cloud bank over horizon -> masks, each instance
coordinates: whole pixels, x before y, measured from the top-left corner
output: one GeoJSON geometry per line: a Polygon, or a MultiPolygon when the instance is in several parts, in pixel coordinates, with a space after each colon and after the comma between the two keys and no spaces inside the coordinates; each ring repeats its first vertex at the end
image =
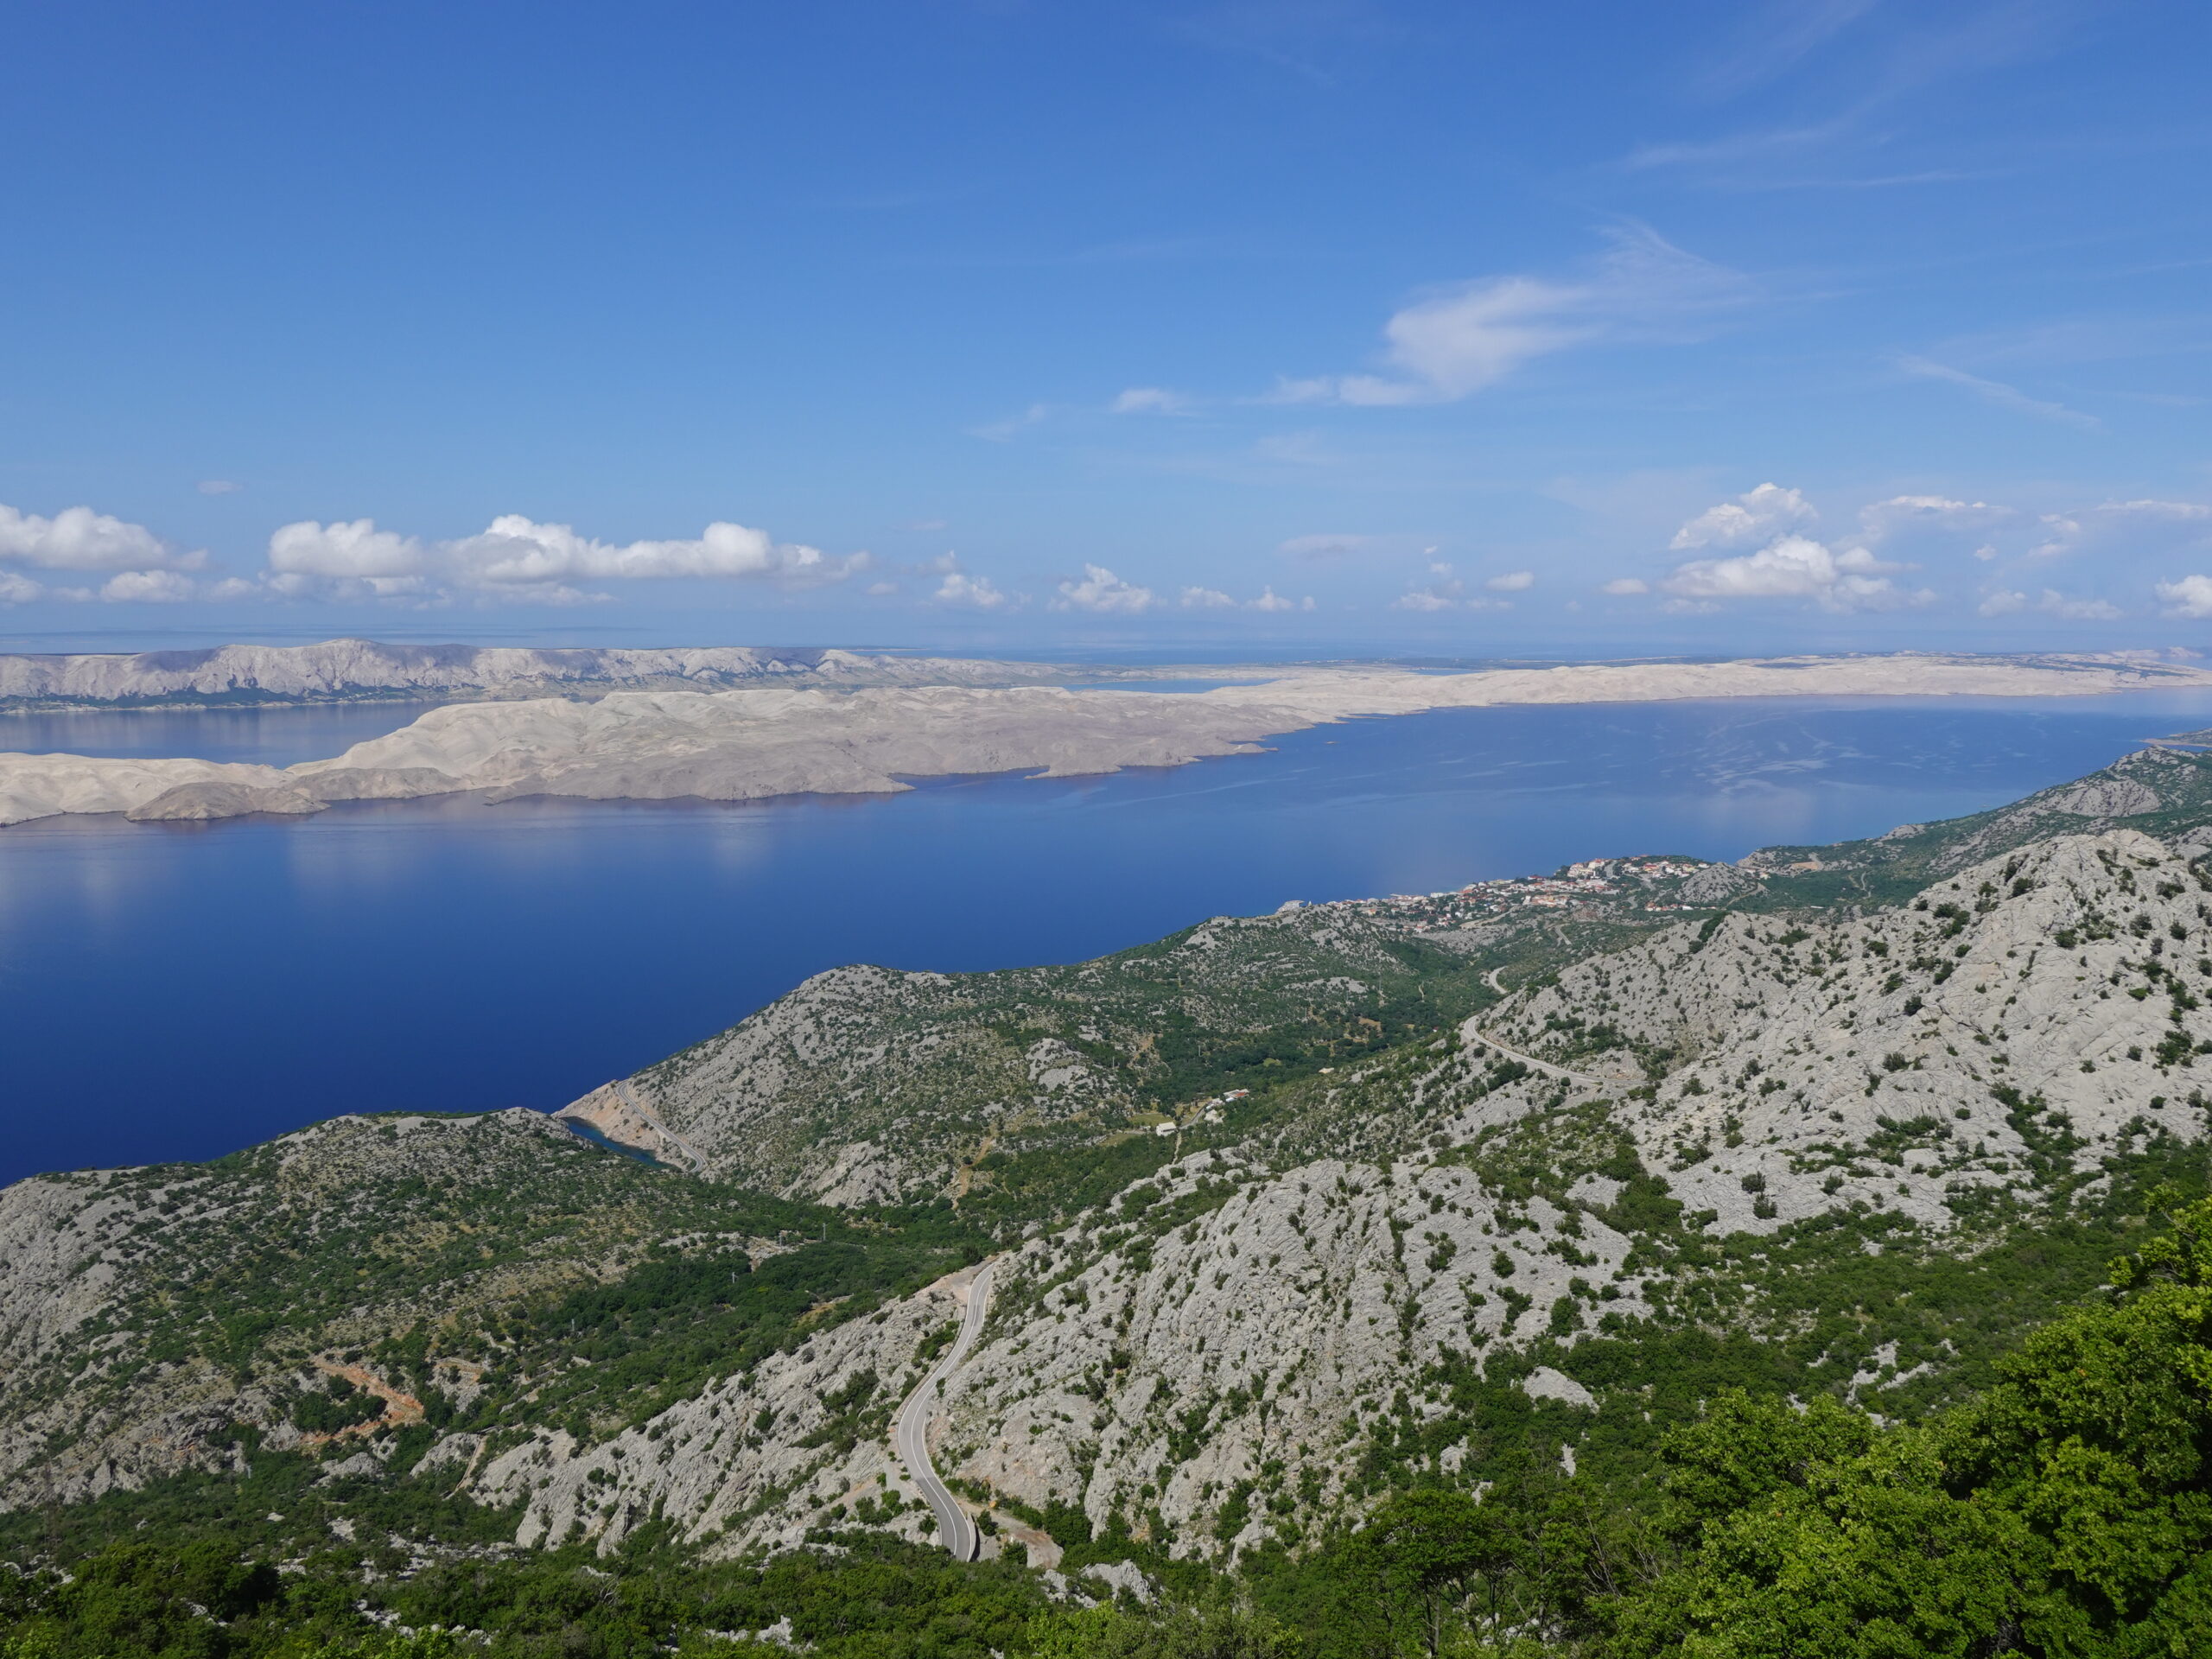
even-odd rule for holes
{"type": "Polygon", "coordinates": [[[1279,592],[1274,580],[1243,590],[1179,579],[1172,561],[1141,577],[1094,561],[1050,579],[1040,599],[1012,572],[975,569],[957,553],[901,563],[861,550],[836,556],[728,519],[711,522],[696,537],[613,542],[523,514],[502,514],[476,533],[439,539],[381,527],[373,519],[290,521],[269,533],[258,567],[226,571],[204,548],[187,550],[151,528],[79,505],[46,516],[0,505],[0,607],[93,603],[175,607],[197,601],[352,612],[652,606],[648,589],[721,590],[779,602],[850,594],[880,615],[1025,619],[1047,633],[1071,624],[1160,629],[1228,624],[1264,631],[1279,622],[1340,630],[1361,616],[1441,624],[1456,616],[1486,616],[1489,628],[1573,627],[1594,613],[1658,629],[1693,618],[1885,619],[1910,613],[1937,617],[1969,644],[1975,630],[2070,630],[2083,645],[2111,640],[2117,623],[2149,627],[2212,618],[2212,502],[2139,497],[2044,509],[1930,493],[1889,494],[1836,512],[1799,487],[1767,480],[1619,541],[1618,554],[1593,546],[1574,560],[1520,564],[1479,548],[1449,556],[1440,545],[1387,532],[1316,531],[1286,538],[1268,552],[1323,592],[1279,592]]]}

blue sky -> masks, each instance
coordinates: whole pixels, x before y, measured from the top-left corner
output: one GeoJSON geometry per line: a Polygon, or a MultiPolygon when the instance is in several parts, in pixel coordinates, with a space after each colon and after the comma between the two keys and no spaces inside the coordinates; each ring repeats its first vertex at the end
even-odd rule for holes
{"type": "Polygon", "coordinates": [[[22,644],[332,635],[926,644],[1344,645],[1461,654],[1904,645],[2106,648],[2202,645],[2212,608],[2212,123],[2203,94],[2212,10],[2180,0],[1450,4],[1376,0],[909,0],[817,4],[79,4],[1,16],[0,200],[14,243],[0,278],[0,632],[22,644]]]}

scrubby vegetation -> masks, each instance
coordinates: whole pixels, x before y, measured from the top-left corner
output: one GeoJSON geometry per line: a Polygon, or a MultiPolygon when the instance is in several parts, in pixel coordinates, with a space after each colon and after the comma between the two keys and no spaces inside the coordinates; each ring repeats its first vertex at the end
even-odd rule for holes
{"type": "MultiPolygon", "coordinates": [[[[2056,791],[2018,807],[1794,861],[1651,953],[1589,957],[1649,928],[1613,915],[1541,921],[1474,944],[1234,925],[1194,963],[1191,933],[1115,960],[931,989],[969,1026],[868,1111],[954,1147],[949,1182],[893,1204],[811,1205],[614,1155],[524,1114],[343,1119],[214,1164],[55,1178],[35,1238],[54,1295],[1,1333],[12,1509],[0,1515],[0,1659],[822,1654],[825,1659],[2118,1659],[2212,1652],[2212,1217],[2197,1036],[2212,868],[2141,840],[2072,841],[2075,903],[2026,843],[2079,810],[2056,791]],[[914,1292],[989,1254],[996,1287],[942,1465],[1001,1553],[972,1566],[914,1542],[921,1513],[882,1460],[891,1410],[953,1336],[950,1300],[914,1292]],[[1094,1109],[976,1125],[929,1111],[1032,1050],[1103,1078],[1094,1109]],[[1810,1011],[1758,1055],[1652,1018],[1656,985],[1721,966],[1720,1034],[1769,1005],[1810,1011]],[[2102,1046],[2025,1077],[2037,962],[2102,1046]],[[1893,896],[1974,856],[1988,861],[1897,910],[1842,918],[1819,905],[1893,896]],[[1509,961],[1527,992],[1471,1038],[1509,961]],[[1842,1052],[1816,1071],[1815,1026],[1842,1052]],[[2014,929],[1968,961],[1982,927],[2014,929]]],[[[2153,760],[2171,800],[2164,830],[2212,817],[2212,762],[2153,760]]],[[[789,1112],[791,1135],[835,1140],[827,1095],[789,1112]]]]}
{"type": "Polygon", "coordinates": [[[766,1561],[699,1565],[651,1544],[611,1560],[468,1544],[323,1548],[283,1561],[257,1559],[220,1525],[184,1522],[96,1541],[81,1521],[70,1537],[16,1538],[17,1566],[0,1574],[0,1651],[11,1659],[366,1655],[600,1656],[760,1651],[781,1640],[836,1659],[983,1659],[993,1653],[1050,1659],[1401,1659],[1483,1654],[1661,1656],[2069,1656],[2077,1659],[2203,1652],[2212,1614],[2212,1202],[2198,1202],[2112,1268],[2109,1287],[1996,1361],[1986,1389],[1921,1421],[1886,1424],[1821,1395],[1802,1404],[1767,1389],[1724,1389],[1661,1440],[1651,1480],[1573,1479],[1526,1459],[1482,1491],[1427,1484],[1397,1491],[1300,1553],[1267,1552],[1231,1573],[1168,1569],[1163,1603],[1053,1601],[1045,1581],[1008,1560],[971,1567],[867,1532],[836,1535],[766,1561]]]}

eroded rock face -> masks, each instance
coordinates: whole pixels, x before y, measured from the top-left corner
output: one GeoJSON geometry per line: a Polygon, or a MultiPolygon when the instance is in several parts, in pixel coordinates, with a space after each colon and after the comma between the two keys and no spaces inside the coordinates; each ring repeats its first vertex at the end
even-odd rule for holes
{"type": "MultiPolygon", "coordinates": [[[[1542,1333],[1560,1306],[1643,1315],[1656,1281],[1615,1216],[1623,1181],[1596,1172],[1512,1199],[1484,1179],[1483,1149],[1516,1129],[1570,1162],[1572,1137],[1595,1124],[1629,1136],[1686,1208],[1713,1211],[1708,1232],[1758,1235],[1807,1217],[1871,1205],[1910,1217],[1939,1238],[1981,1189],[2032,1195],[2058,1174],[2088,1171],[2151,1116],[2180,1135],[2202,1135],[2181,1054],[2212,1035],[2192,986],[2212,980],[2197,959],[2211,894],[2172,849],[2122,830],[2063,840],[1967,871],[1906,906],[1828,925],[1738,915],[1583,963],[1490,1017],[1504,1039],[1586,1065],[1575,1033],[1605,1025],[1669,1065],[1651,1100],[1605,1099],[1544,1076],[1506,1081],[1468,1047],[1441,1049],[1421,1069],[1349,1073],[1324,1084],[1346,1122],[1389,1103],[1414,1149],[1382,1161],[1327,1157],[1284,1166],[1259,1147],[1196,1155],[1002,1261],[987,1338],[947,1384],[939,1468],[1036,1509],[1058,1502],[1167,1534],[1184,1552],[1211,1551],[1230,1496],[1271,1465],[1277,1486],[1325,1510],[1393,1413],[1442,1413],[1433,1367],[1484,1363],[1542,1333]],[[1145,1215],[1198,1209],[1166,1231],[1145,1230],[1145,1215]]],[[[880,1478],[899,1484],[878,1449],[803,1468],[762,1447],[737,1459],[688,1406],[667,1422],[680,1447],[659,1465],[632,1450],[597,1492],[601,1516],[662,1505],[741,1548],[791,1535],[880,1478]],[[735,1526],[724,1517],[775,1467],[791,1494],[735,1526]]],[[[887,1376],[919,1320],[906,1311],[814,1357],[816,1390],[844,1387],[864,1363],[887,1376]]],[[[1587,1413],[1599,1404],[1567,1361],[1527,1375],[1528,1396],[1587,1413]]],[[[785,1397],[771,1381],[730,1401],[721,1416],[785,1397]]],[[[1229,1542],[1256,1544],[1274,1522],[1255,1512],[1229,1542]]],[[[549,1535],[575,1514],[556,1496],[541,1511],[549,1535]]],[[[1859,1382],[1871,1389],[1896,1382],[1873,1354],[1859,1382]]],[[[1464,1447],[1435,1452],[1440,1470],[1459,1466],[1464,1447]]]]}
{"type": "Polygon", "coordinates": [[[327,804],[296,787],[280,786],[257,788],[226,781],[201,781],[177,785],[124,814],[132,822],[181,821],[208,821],[255,814],[306,815],[323,810],[327,804]]]}
{"type": "Polygon", "coordinates": [[[2118,831],[2045,842],[1966,870],[1907,906],[1844,924],[1731,915],[1701,944],[1699,929],[1680,929],[1617,956],[1583,963],[1501,1012],[1492,1028],[1541,1053],[1566,1054],[1560,1031],[1609,1029],[1670,1063],[1653,1101],[1624,1116],[1651,1166],[1668,1169],[1675,1195],[1693,1209],[1713,1209],[1724,1230],[1761,1231],[1855,1199],[1901,1208],[1929,1225],[1943,1226],[1961,1190],[2030,1185],[2063,1120],[2080,1142],[2069,1161],[2096,1159],[2152,1111],[2182,1119],[2190,1058],[2212,1036],[2206,890],[2181,855],[2139,833],[2118,831]],[[2032,1123],[1999,1091],[2042,1104],[2032,1123]]]}
{"type": "Polygon", "coordinates": [[[366,696],[529,696],[556,689],[583,691],[655,685],[716,689],[750,684],[1001,683],[1058,677],[1059,671],[1046,665],[870,656],[845,651],[727,647],[658,649],[481,647],[460,645],[395,645],[360,639],[340,639],[299,646],[229,645],[210,649],[124,654],[43,655],[0,654],[0,703],[91,705],[157,701],[320,702],[366,696]]]}
{"type": "MultiPolygon", "coordinates": [[[[1186,1555],[1248,1546],[1335,1510],[1377,1448],[1445,1473],[1463,1467],[1483,1429],[1452,1402],[1452,1378],[1489,1380],[1492,1409],[1553,1414],[1563,1466],[1622,1402],[1577,1352],[1611,1318],[1662,1317],[1698,1289],[1741,1291],[1725,1252],[1663,1248],[1655,1205],[1688,1212],[1675,1239],[1728,1240],[1745,1260],[1792,1223],[1885,1213],[1922,1249],[1971,1251],[1993,1198],[2030,1209],[2152,1136],[2204,1136],[2198,1071],[2211,1071],[2212,880],[2183,848],[2123,827],[2034,842],[1948,873],[1901,905],[1813,915],[1716,912],[1581,961],[1452,1027],[1285,1084],[1244,1128],[1065,1214],[1019,1217],[1003,1230],[982,1338],[947,1381],[930,1435],[938,1467],[969,1491],[1124,1524],[1186,1555]]],[[[1269,1004],[1351,1022],[1414,958],[1403,932],[1318,906],[1266,918],[1218,918],[1146,950],[1074,968],[957,978],[856,968],[823,976],[753,1021],[569,1109],[608,1137],[657,1146],[668,1171],[613,1160],[534,1115],[335,1121],[217,1166],[43,1178],[0,1192],[0,1502],[74,1500],[176,1469],[226,1467],[247,1423],[274,1449],[304,1443],[285,1415],[301,1385],[393,1332],[614,1282],[641,1262],[759,1263],[790,1243],[732,1235],[729,1192],[674,1171],[702,1166],[847,1203],[957,1192],[1013,1125],[1080,1124],[1086,1147],[1149,1064],[1141,1042],[1172,1014],[1233,1033],[1269,1004]],[[245,1362],[179,1338],[219,1324],[241,1286],[282,1310],[301,1335],[245,1362]],[[264,1290],[308,1244],[328,1252],[312,1274],[264,1290]],[[468,1229],[503,1204],[514,1209],[497,1241],[468,1229]]],[[[779,1546],[868,1504],[917,1538],[931,1529],[887,1442],[889,1416],[949,1331],[963,1282],[960,1274],[841,1322],[830,1297],[804,1313],[805,1341],[696,1379],[642,1421],[529,1415],[445,1433],[424,1463],[488,1503],[519,1504],[525,1543],[582,1537],[612,1550],[651,1516],[720,1552],[779,1546]]],[[[510,1350],[487,1335],[480,1351],[426,1351],[410,1379],[375,1379],[392,1399],[465,1405],[510,1350]]],[[[1871,1339],[1834,1373],[1872,1402],[1910,1368],[1871,1339]]],[[[334,1449],[371,1478],[397,1445],[397,1414],[334,1449]]],[[[1757,1338],[1772,1330],[1716,1293],[1696,1316],[1757,1338]]],[[[521,1402],[571,1358],[505,1384],[521,1402]]]]}

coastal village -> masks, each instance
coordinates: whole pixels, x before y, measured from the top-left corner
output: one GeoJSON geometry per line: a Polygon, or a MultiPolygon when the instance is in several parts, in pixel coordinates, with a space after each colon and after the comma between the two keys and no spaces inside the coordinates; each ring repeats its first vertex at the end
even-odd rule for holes
{"type": "Polygon", "coordinates": [[[1463,927],[1524,908],[1566,909],[1595,900],[1643,898],[1638,908],[1658,912],[1688,908],[1674,899],[1670,884],[1706,868],[1702,861],[1685,857],[1662,855],[1596,859],[1568,865],[1552,875],[1498,878],[1425,894],[1401,894],[1322,902],[1290,901],[1281,909],[1338,909],[1370,916],[1385,915],[1432,927],[1463,927]]]}

